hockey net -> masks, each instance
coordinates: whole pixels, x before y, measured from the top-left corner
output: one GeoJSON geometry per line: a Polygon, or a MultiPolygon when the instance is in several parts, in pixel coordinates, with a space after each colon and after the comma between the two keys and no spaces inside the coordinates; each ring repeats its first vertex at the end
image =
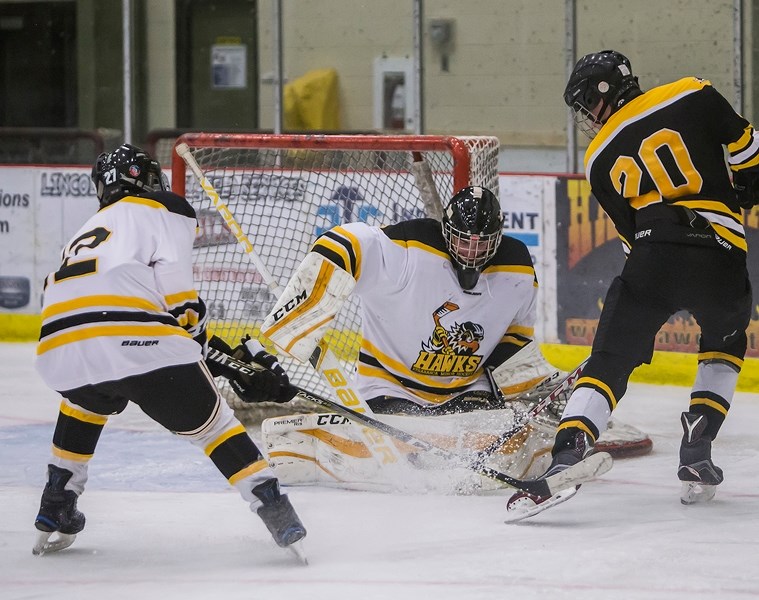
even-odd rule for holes
{"type": "MultiPolygon", "coordinates": [[[[439,196],[444,200],[466,185],[483,185],[498,195],[498,138],[485,136],[284,135],[261,134],[183,134],[176,143],[186,143],[202,171],[253,245],[255,251],[278,283],[284,286],[319,234],[338,224],[356,221],[384,225],[433,214],[435,201],[421,182],[413,163],[422,157],[439,196]]],[[[195,282],[210,314],[210,331],[235,347],[244,334],[258,335],[260,323],[275,303],[275,296],[183,160],[174,152],[172,156],[172,184],[174,191],[185,196],[197,211],[199,230],[193,253],[195,282]]],[[[360,321],[357,300],[352,298],[343,306],[327,336],[328,343],[350,374],[355,368],[360,340],[360,321]]],[[[230,390],[221,387],[226,399],[246,426],[255,427],[263,418],[293,413],[298,408],[314,412],[312,404],[243,404],[230,390]]],[[[294,384],[329,397],[330,391],[311,367],[283,358],[284,366],[294,384]]]]}
{"type": "MultiPolygon", "coordinates": [[[[356,221],[382,225],[429,215],[420,193],[413,167],[414,161],[424,158],[439,196],[445,199],[466,185],[483,185],[498,194],[498,138],[490,137],[341,135],[202,134],[184,134],[176,143],[186,143],[200,168],[253,244],[256,252],[279,284],[284,286],[319,234],[338,224],[356,221]]],[[[246,332],[257,336],[258,326],[274,304],[275,297],[182,159],[174,152],[172,159],[173,190],[184,195],[197,211],[199,228],[193,255],[195,281],[209,311],[211,332],[235,346],[246,332]]],[[[350,300],[340,312],[327,336],[330,347],[351,373],[357,359],[361,325],[356,300],[350,300]]],[[[310,366],[286,360],[284,365],[294,384],[328,396],[329,390],[310,366]]],[[[277,413],[276,407],[268,406],[261,410],[228,396],[233,407],[247,421],[277,413]]]]}

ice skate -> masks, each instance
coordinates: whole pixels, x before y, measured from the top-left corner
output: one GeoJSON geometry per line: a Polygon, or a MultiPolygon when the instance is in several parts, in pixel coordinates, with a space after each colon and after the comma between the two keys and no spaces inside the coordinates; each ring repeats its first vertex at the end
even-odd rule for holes
{"type": "Polygon", "coordinates": [[[262,502],[255,510],[269,530],[276,543],[282,548],[286,548],[295,554],[298,559],[307,565],[307,559],[304,553],[301,540],[306,536],[306,530],[296,513],[286,494],[280,494],[279,480],[272,478],[253,488],[252,493],[262,502]]]}
{"type": "Polygon", "coordinates": [[[40,532],[32,551],[34,555],[41,555],[58,551],[68,547],[74,542],[76,536],[85,526],[85,515],[76,509],[77,495],[74,491],[64,489],[66,484],[72,476],[72,472],[52,465],[48,465],[48,480],[43,491],[39,512],[35,520],[35,527],[40,532]]]}
{"type": "Polygon", "coordinates": [[[707,419],[704,415],[687,412],[681,414],[681,422],[684,432],[680,450],[680,464],[678,470],[678,478],[682,481],[681,502],[686,505],[710,501],[715,496],[716,488],[724,479],[722,470],[711,461],[711,439],[703,435],[707,424],[707,419]]]}
{"type": "MultiPolygon", "coordinates": [[[[507,503],[507,510],[506,523],[514,523],[535,515],[568,500],[576,494],[580,486],[576,485],[549,496],[537,496],[524,491],[520,491],[512,495],[507,503]]],[[[578,432],[571,438],[570,445],[560,450],[555,454],[547,471],[540,478],[545,479],[561,472],[578,463],[590,454],[593,445],[588,435],[583,432],[578,432]]]]}

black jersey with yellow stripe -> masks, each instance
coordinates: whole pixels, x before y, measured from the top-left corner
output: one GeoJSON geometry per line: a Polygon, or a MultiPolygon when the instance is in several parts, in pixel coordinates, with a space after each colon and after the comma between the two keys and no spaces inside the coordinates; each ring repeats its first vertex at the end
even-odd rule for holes
{"type": "Polygon", "coordinates": [[[745,252],[746,246],[742,217],[726,164],[724,148],[728,148],[728,163],[732,170],[756,169],[759,162],[759,147],[754,129],[747,120],[735,112],[725,98],[716,91],[707,80],[688,77],[650,90],[632,100],[611,116],[588,147],[585,158],[586,175],[595,196],[614,223],[627,250],[631,246],[636,230],[636,212],[658,204],[685,207],[706,218],[719,236],[745,252]]]}

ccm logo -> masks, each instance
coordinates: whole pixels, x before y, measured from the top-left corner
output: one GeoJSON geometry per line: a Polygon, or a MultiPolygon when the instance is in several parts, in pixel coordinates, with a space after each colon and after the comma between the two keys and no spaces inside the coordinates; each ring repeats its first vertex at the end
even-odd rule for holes
{"type": "Polygon", "coordinates": [[[636,240],[641,238],[646,237],[651,235],[652,231],[651,229],[646,229],[648,230],[643,230],[638,232],[634,235],[636,240]]]}
{"type": "Polygon", "coordinates": [[[346,417],[341,415],[335,414],[322,414],[317,417],[317,425],[321,426],[326,425],[341,425],[345,424],[350,420],[346,417]]]}
{"type": "Polygon", "coordinates": [[[297,295],[289,300],[281,307],[274,312],[273,317],[275,322],[281,320],[285,315],[293,310],[301,303],[307,298],[307,292],[304,290],[297,295]]]}
{"type": "Polygon", "coordinates": [[[158,345],[159,340],[126,340],[121,342],[121,346],[151,346],[158,345]]]}

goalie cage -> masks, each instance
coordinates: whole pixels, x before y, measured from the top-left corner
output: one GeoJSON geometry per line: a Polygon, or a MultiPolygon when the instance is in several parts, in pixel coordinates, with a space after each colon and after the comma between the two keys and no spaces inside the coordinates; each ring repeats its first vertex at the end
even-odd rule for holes
{"type": "MultiPolygon", "coordinates": [[[[435,216],[440,209],[435,190],[444,201],[466,185],[483,185],[498,195],[498,138],[487,136],[447,136],[209,134],[183,134],[176,142],[187,144],[203,172],[252,243],[257,253],[277,282],[283,287],[318,235],[336,225],[354,221],[385,225],[416,217],[435,216]],[[424,182],[413,164],[421,159],[428,168],[424,182]],[[429,177],[434,184],[431,196],[429,177]]],[[[234,347],[245,333],[257,336],[258,327],[275,302],[274,294],[245,256],[245,252],[176,151],[172,155],[172,187],[196,208],[199,227],[193,254],[195,280],[210,317],[210,330],[234,347]]],[[[357,299],[352,298],[341,308],[327,337],[328,343],[350,374],[355,370],[360,340],[360,322],[357,299]]],[[[296,400],[286,405],[242,403],[224,383],[221,391],[246,427],[257,427],[264,418],[301,411],[312,412],[320,410],[311,404],[296,400]]],[[[308,366],[286,358],[282,362],[294,384],[323,395],[331,394],[319,376],[308,366]]],[[[641,453],[638,438],[619,442],[626,455],[641,453]]]]}

